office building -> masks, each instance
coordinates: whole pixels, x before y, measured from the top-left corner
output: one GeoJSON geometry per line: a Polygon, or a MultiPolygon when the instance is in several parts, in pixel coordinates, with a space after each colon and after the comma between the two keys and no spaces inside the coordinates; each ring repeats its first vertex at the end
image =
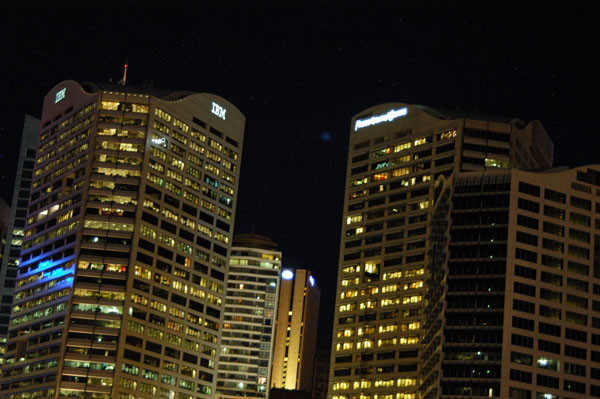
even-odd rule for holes
{"type": "Polygon", "coordinates": [[[424,334],[425,296],[427,288],[425,283],[434,183],[441,176],[450,176],[459,171],[482,171],[509,168],[547,168],[552,165],[553,145],[538,120],[524,124],[521,120],[444,113],[427,107],[395,103],[375,106],[360,113],[352,119],[343,216],[332,349],[330,380],[328,394],[332,399],[417,399],[420,371],[420,344],[424,334]]]}
{"type": "Polygon", "coordinates": [[[330,365],[330,360],[331,354],[330,350],[324,349],[317,349],[315,357],[313,382],[312,395],[312,399],[326,399],[327,397],[328,381],[330,365]]]}
{"type": "Polygon", "coordinates": [[[253,234],[235,235],[229,263],[229,276],[227,281],[225,309],[218,368],[217,391],[219,398],[267,398],[269,391],[269,382],[278,294],[282,259],[281,252],[277,250],[277,244],[266,237],[253,234]]]}
{"type": "Polygon", "coordinates": [[[0,314],[0,347],[4,347],[8,328],[8,324],[12,303],[21,247],[22,243],[32,176],[40,122],[37,118],[26,115],[24,121],[19,157],[15,169],[15,180],[12,200],[6,224],[6,243],[1,253],[2,259],[0,265],[0,289],[1,293],[0,314]]]}
{"type": "Polygon", "coordinates": [[[106,399],[171,398],[188,399],[215,397],[218,353],[224,306],[227,259],[230,250],[245,118],[233,105],[217,95],[130,87],[124,85],[63,82],[54,87],[44,99],[40,131],[5,357],[0,384],[0,398],[81,398],[106,399]]]}
{"type": "Polygon", "coordinates": [[[309,396],[312,389],[313,374],[316,346],[316,339],[320,298],[320,292],[310,271],[303,269],[284,269],[281,274],[281,283],[277,316],[271,383],[271,388],[291,390],[300,390],[306,392],[309,396]]]}
{"type": "Polygon", "coordinates": [[[436,203],[431,225],[426,321],[426,333],[423,342],[420,397],[426,399],[472,397],[523,399],[567,399],[600,397],[600,165],[570,169],[552,169],[540,172],[514,170],[459,173],[446,182],[441,182],[436,190],[436,203]]]}

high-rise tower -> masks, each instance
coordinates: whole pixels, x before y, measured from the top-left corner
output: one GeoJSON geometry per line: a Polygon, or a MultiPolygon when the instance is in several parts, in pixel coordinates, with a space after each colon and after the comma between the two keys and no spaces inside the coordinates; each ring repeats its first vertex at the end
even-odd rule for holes
{"type": "Polygon", "coordinates": [[[273,364],[271,378],[271,388],[294,390],[301,390],[307,393],[312,391],[313,375],[316,347],[316,340],[320,299],[320,291],[313,276],[308,269],[284,269],[281,274],[281,281],[273,357],[273,364]]]}
{"type": "Polygon", "coordinates": [[[89,398],[99,399],[168,398],[210,398],[215,394],[217,353],[222,325],[227,265],[234,218],[245,118],[232,104],[217,95],[165,91],[110,84],[84,84],[66,80],[53,88],[44,99],[36,160],[8,338],[5,362],[0,380],[0,398],[89,398]]]}
{"type": "Polygon", "coordinates": [[[235,235],[230,260],[229,277],[227,281],[227,290],[217,384],[217,391],[220,398],[268,398],[270,370],[274,343],[275,323],[281,267],[282,255],[277,249],[277,244],[266,237],[253,234],[235,235]]]}
{"type": "Polygon", "coordinates": [[[7,223],[6,245],[4,249],[0,269],[0,289],[1,293],[0,316],[0,347],[4,347],[13,297],[21,247],[23,239],[26,216],[34,165],[40,121],[29,115],[25,115],[20,149],[15,171],[15,180],[9,216],[7,223]]]}
{"type": "Polygon", "coordinates": [[[600,166],[594,165],[567,170],[563,168],[532,172],[519,170],[458,173],[436,189],[436,201],[432,224],[425,330],[423,342],[420,397],[424,399],[468,397],[524,399],[599,398],[600,392],[600,166]]]}
{"type": "Polygon", "coordinates": [[[417,399],[419,373],[420,345],[423,335],[426,285],[425,281],[434,183],[439,176],[449,176],[458,171],[482,171],[498,168],[545,168],[551,166],[553,146],[542,126],[536,120],[524,125],[522,121],[489,117],[445,114],[427,107],[403,104],[383,104],[365,110],[352,119],[343,216],[332,351],[329,397],[336,399],[417,399]]]}

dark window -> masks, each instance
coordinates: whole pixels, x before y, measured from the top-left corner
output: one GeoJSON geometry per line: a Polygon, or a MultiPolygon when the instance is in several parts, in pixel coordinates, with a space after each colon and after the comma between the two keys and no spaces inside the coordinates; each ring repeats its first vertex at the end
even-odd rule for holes
{"type": "Polygon", "coordinates": [[[540,195],[540,187],[538,186],[523,182],[519,182],[519,192],[525,193],[534,196],[539,197],[540,195]]]}
{"type": "Polygon", "coordinates": [[[560,343],[558,343],[541,339],[538,339],[538,349],[542,351],[558,354],[560,354],[560,343]]]}

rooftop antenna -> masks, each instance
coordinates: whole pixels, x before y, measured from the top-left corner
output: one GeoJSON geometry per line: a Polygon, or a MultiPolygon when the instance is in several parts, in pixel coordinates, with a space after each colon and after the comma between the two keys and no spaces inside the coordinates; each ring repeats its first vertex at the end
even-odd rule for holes
{"type": "Polygon", "coordinates": [[[126,85],[127,71],[128,67],[128,63],[127,62],[124,64],[124,68],[123,77],[121,81],[119,81],[120,84],[124,86],[126,85]]]}

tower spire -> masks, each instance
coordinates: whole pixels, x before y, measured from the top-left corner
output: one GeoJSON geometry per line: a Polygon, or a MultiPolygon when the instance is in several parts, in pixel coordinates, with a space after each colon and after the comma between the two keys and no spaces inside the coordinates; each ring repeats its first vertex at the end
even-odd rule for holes
{"type": "Polygon", "coordinates": [[[124,69],[123,76],[122,80],[120,82],[123,86],[126,85],[127,72],[128,66],[128,62],[126,61],[124,65],[124,69]]]}

